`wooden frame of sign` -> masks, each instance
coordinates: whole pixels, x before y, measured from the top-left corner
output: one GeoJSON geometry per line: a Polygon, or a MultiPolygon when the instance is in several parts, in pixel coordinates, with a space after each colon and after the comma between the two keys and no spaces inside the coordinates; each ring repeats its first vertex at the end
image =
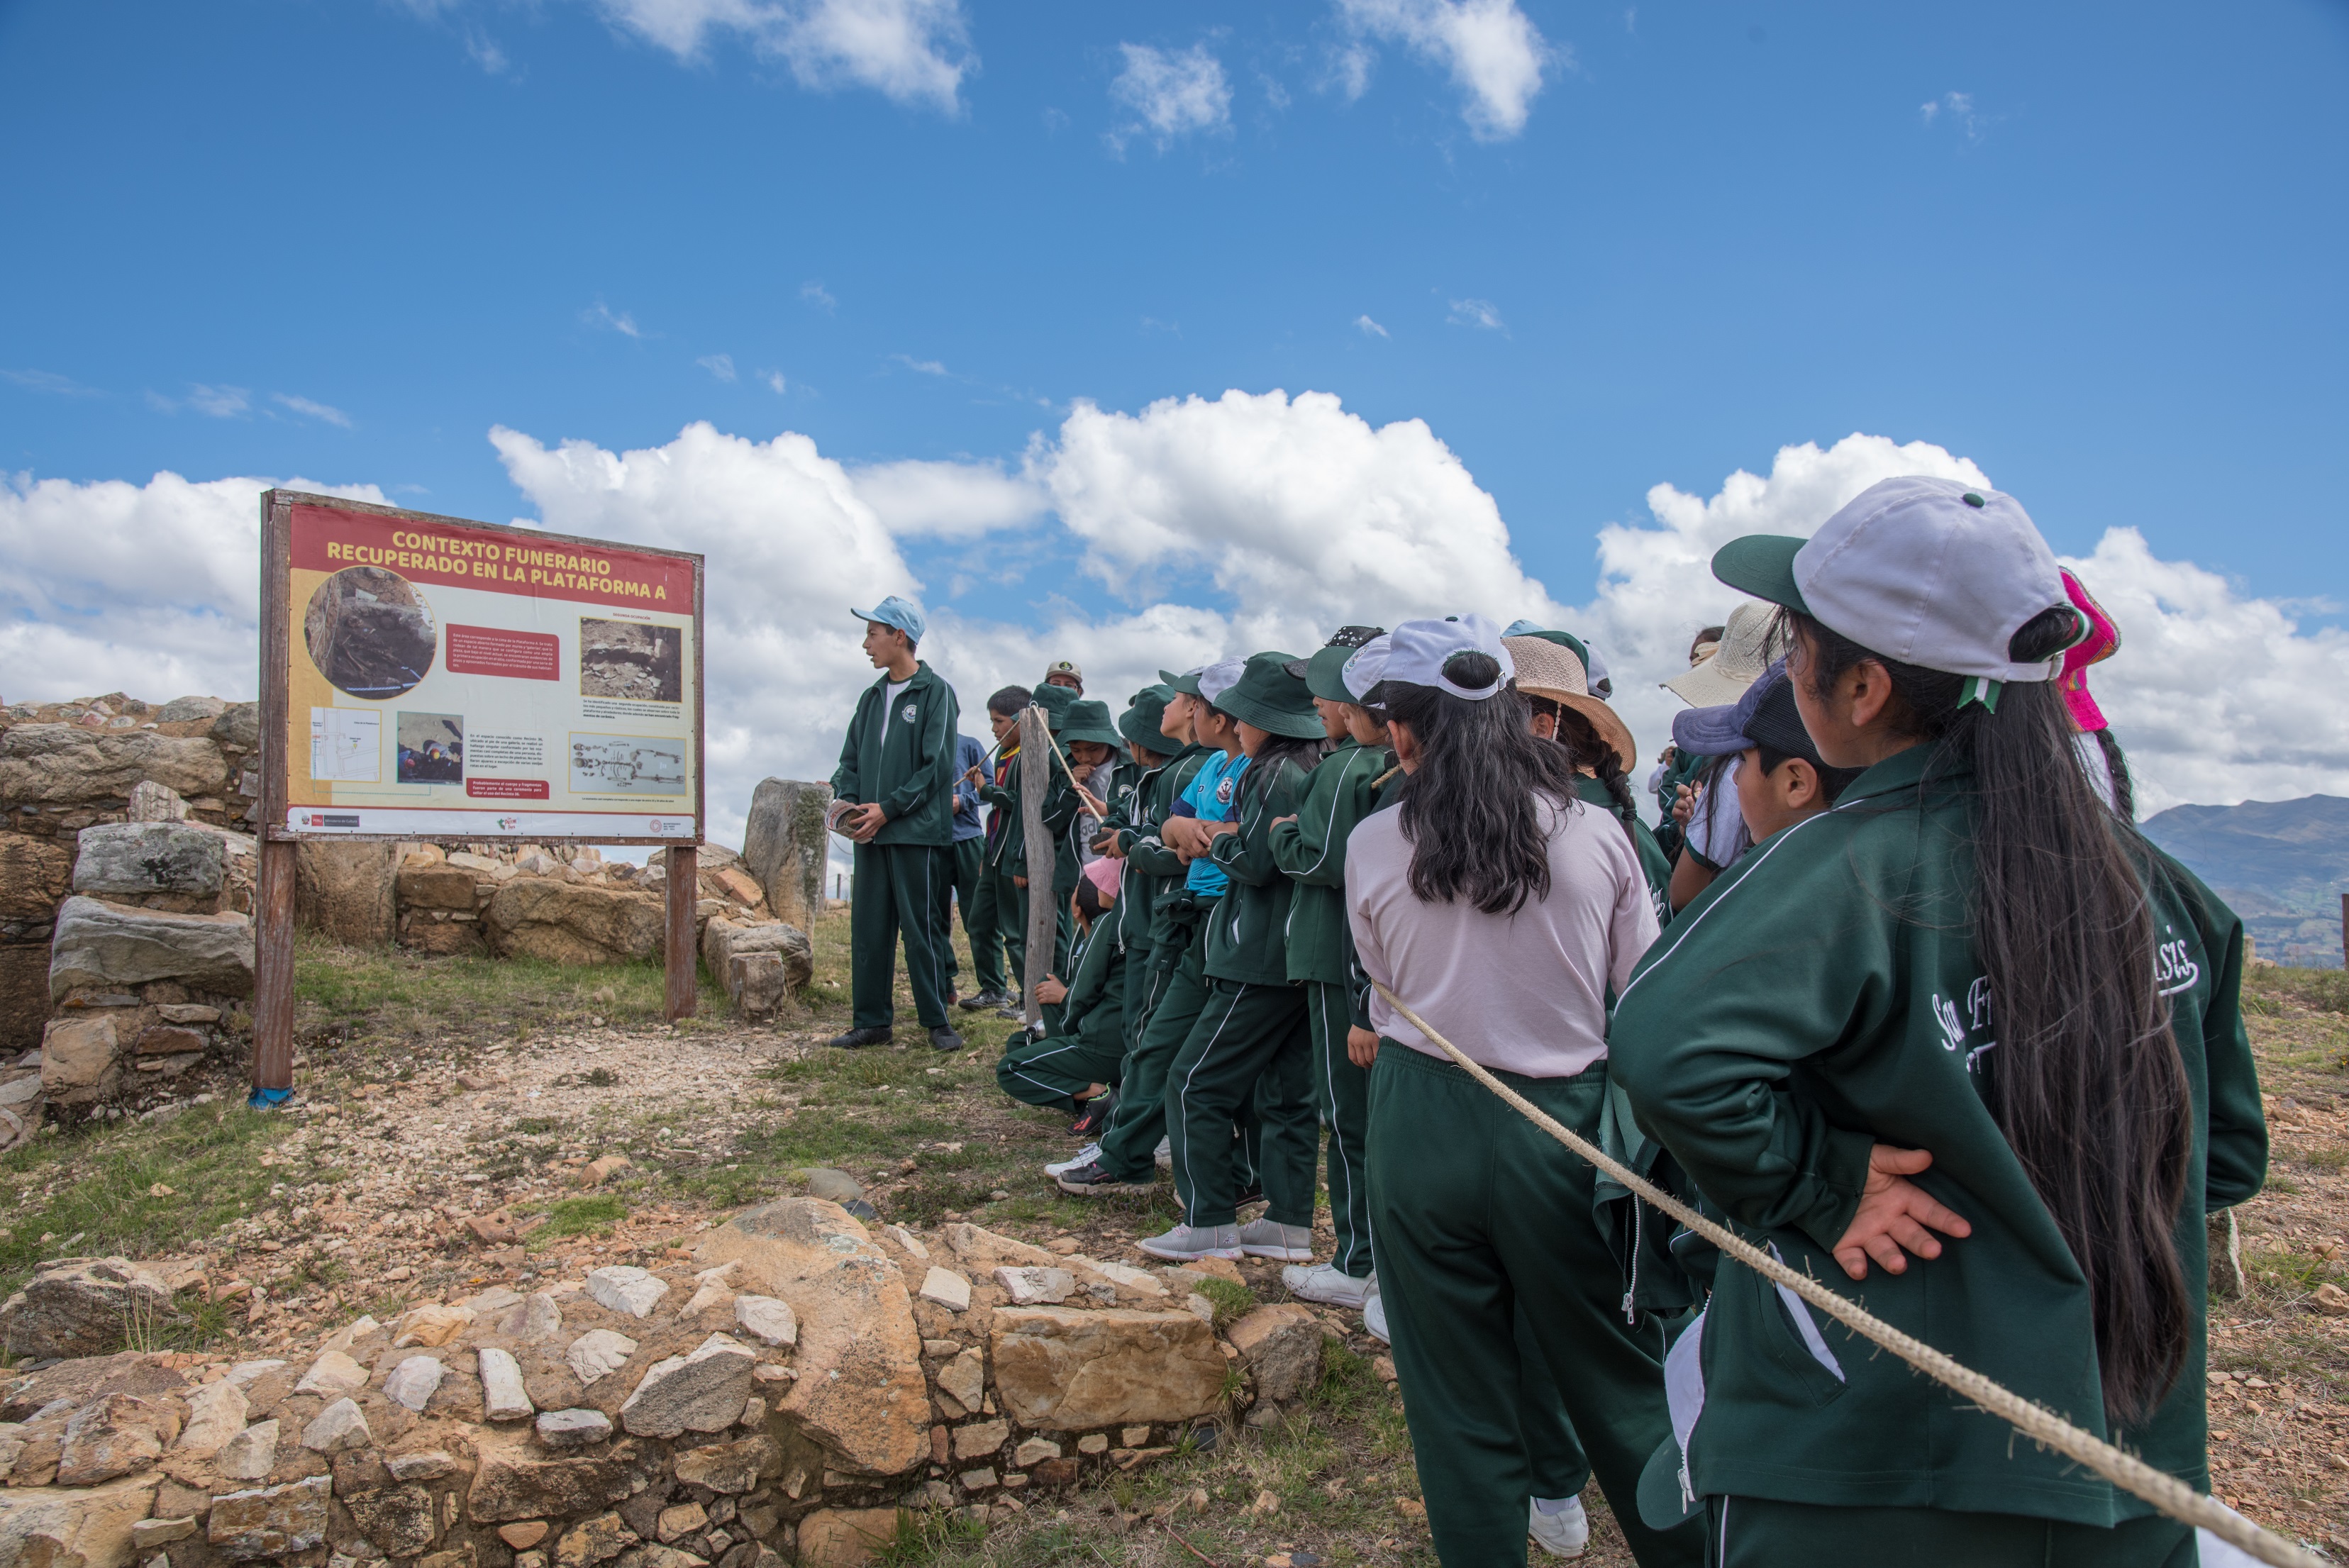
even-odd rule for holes
{"type": "MultiPolygon", "coordinates": [[[[665,894],[665,1013],[672,1021],[694,1012],[697,967],[694,935],[698,851],[705,820],[703,658],[704,558],[699,554],[568,536],[290,490],[270,490],[260,497],[260,861],[255,908],[254,1088],[283,1089],[292,1086],[294,995],[293,925],[297,858],[301,841],[432,841],[437,835],[416,828],[419,816],[437,810],[460,819],[443,837],[453,841],[662,846],[667,852],[665,894]],[[690,815],[406,806],[301,812],[293,803],[295,622],[308,612],[293,602],[297,534],[328,527],[357,538],[395,529],[417,548],[318,544],[329,556],[450,587],[479,588],[537,598],[609,605],[657,577],[661,593],[689,583],[689,603],[662,602],[663,614],[689,614],[690,722],[690,815]],[[554,567],[568,550],[574,564],[601,568],[601,576],[554,567]],[[615,817],[614,831],[595,830],[594,815],[615,817]],[[296,520],[296,509],[331,516],[296,520]]],[[[532,663],[559,654],[559,637],[544,634],[466,627],[483,663],[467,672],[560,680],[560,669],[532,663]]],[[[550,785],[520,780],[450,780],[492,800],[549,799],[550,785]]],[[[409,686],[343,689],[365,702],[394,702],[423,676],[411,670],[409,686]]],[[[305,663],[320,679],[335,684],[305,645],[305,663]]],[[[447,630],[434,624],[435,656],[447,643],[447,630]]],[[[326,645],[340,634],[338,614],[326,645]]]]}

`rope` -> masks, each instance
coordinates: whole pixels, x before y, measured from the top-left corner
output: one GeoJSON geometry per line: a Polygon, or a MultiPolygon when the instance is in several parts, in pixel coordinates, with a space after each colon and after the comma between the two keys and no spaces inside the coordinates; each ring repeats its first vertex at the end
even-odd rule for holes
{"type": "Polygon", "coordinates": [[[2324,1568],[2324,1561],[2240,1516],[2168,1474],[2019,1396],[1883,1321],[1806,1274],[1799,1273],[1671,1196],[1552,1119],[1448,1041],[1375,979],[1372,985],[1397,1012],[1483,1085],[1567,1148],[1730,1255],[1900,1358],[2034,1440],[2064,1454],[2174,1519],[2209,1532],[2273,1568],[2324,1568]]]}

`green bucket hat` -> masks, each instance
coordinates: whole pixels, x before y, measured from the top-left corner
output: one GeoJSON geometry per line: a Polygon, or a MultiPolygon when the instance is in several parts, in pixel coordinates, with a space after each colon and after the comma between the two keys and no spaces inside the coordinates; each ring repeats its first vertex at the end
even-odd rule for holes
{"type": "Polygon", "coordinates": [[[1319,739],[1326,731],[1313,707],[1306,680],[1289,667],[1299,663],[1295,655],[1268,651],[1249,656],[1237,682],[1215,699],[1214,706],[1237,719],[1273,734],[1298,739],[1319,739]]]}
{"type": "Polygon", "coordinates": [[[1078,694],[1070,688],[1053,686],[1035,687],[1031,694],[1032,704],[1046,709],[1049,729],[1055,734],[1061,733],[1071,707],[1079,700],[1078,694]]]}
{"type": "Polygon", "coordinates": [[[1068,704],[1065,717],[1057,733],[1063,747],[1081,741],[1096,742],[1116,748],[1123,747],[1124,738],[1113,725],[1106,702],[1092,699],[1080,699],[1068,704]]]}
{"type": "Polygon", "coordinates": [[[1166,707],[1175,694],[1165,685],[1155,685],[1143,688],[1130,698],[1130,706],[1118,718],[1117,727],[1128,742],[1158,754],[1169,751],[1173,745],[1161,728],[1166,707]]]}
{"type": "Polygon", "coordinates": [[[1323,647],[1304,662],[1303,675],[1310,696],[1332,702],[1352,704],[1359,700],[1344,686],[1341,673],[1345,664],[1357,649],[1384,634],[1383,627],[1350,625],[1341,628],[1323,647]]]}

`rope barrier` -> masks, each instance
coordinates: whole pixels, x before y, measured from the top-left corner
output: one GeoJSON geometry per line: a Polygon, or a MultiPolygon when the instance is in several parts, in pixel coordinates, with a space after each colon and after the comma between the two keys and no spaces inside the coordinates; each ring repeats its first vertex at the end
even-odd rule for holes
{"type": "Polygon", "coordinates": [[[1876,1317],[1806,1274],[1795,1271],[1672,1197],[1551,1118],[1450,1043],[1381,982],[1371,984],[1395,1010],[1471,1076],[1560,1143],[1646,1201],[1764,1277],[1793,1291],[1809,1304],[2038,1442],[2061,1452],[2175,1520],[2209,1532],[2273,1568],[2325,1568],[2325,1561],[2242,1517],[2193,1489],[1876,1317]]]}

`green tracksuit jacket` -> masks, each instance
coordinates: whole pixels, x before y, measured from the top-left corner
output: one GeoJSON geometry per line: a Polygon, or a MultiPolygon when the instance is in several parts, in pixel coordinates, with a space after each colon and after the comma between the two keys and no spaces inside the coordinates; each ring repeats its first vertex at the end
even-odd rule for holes
{"type": "MultiPolygon", "coordinates": [[[[1828,811],[1775,834],[1724,872],[1662,936],[1619,997],[1609,1040],[1612,1068],[1641,1123],[1745,1234],[1911,1335],[2197,1487],[2206,1485],[2204,1358],[2206,1213],[2243,1202],[2262,1184],[2267,1145],[2252,1059],[2238,1005],[2243,945],[2240,921],[2185,870],[2148,849],[2160,980],[2192,1093],[2195,1140],[2176,1239],[2191,1302],[2192,1344],[2178,1384],[2141,1430],[2111,1431],[2102,1401],[2087,1285],[2059,1230],[1989,1112],[1979,1074],[1997,1070],[1997,1016],[1965,929],[1971,866],[1964,777],[1921,781],[1930,748],[1920,746],[1871,767],[1828,811]],[[1853,1218],[1874,1141],[1933,1153],[1919,1182],[1972,1224],[1937,1258],[1851,1283],[1829,1252],[1853,1218]]],[[[2021,1514],[2103,1527],[2147,1513],[2148,1508],[2061,1456],[2016,1439],[2010,1429],[1726,1258],[1721,1262],[1701,1344],[1705,1401],[1688,1451],[1696,1492],[1793,1502],[2021,1514]]]]}
{"type": "Polygon", "coordinates": [[[1372,783],[1394,767],[1392,754],[1383,748],[1364,748],[1349,737],[1326,756],[1308,777],[1292,821],[1275,822],[1268,830],[1272,860],[1295,883],[1287,933],[1287,973],[1288,979],[1344,986],[1350,983],[1352,947],[1343,893],[1346,841],[1354,826],[1373,810],[1378,796],[1372,783]]]}
{"type": "Polygon", "coordinates": [[[1293,814],[1309,772],[1291,760],[1284,760],[1268,773],[1260,774],[1255,762],[1242,777],[1241,793],[1245,799],[1237,832],[1219,835],[1211,847],[1212,859],[1230,878],[1230,888],[1206,928],[1206,973],[1209,978],[1253,984],[1287,985],[1288,976],[1285,938],[1294,885],[1273,859],[1270,823],[1280,817],[1293,814]]]}
{"type": "MultiPolygon", "coordinates": [[[[1066,836],[1082,805],[1056,759],[1050,758],[1050,779],[1042,808],[1042,824],[1046,832],[1056,840],[1055,884],[1060,892],[1073,892],[1077,872],[1066,836]]],[[[1019,783],[1019,767],[1015,765],[1002,789],[984,782],[978,790],[983,802],[1009,811],[1008,825],[999,843],[995,864],[1010,875],[1026,876],[1024,807],[1019,783]]]]}
{"type": "Polygon", "coordinates": [[[1154,950],[1173,938],[1174,917],[1157,908],[1159,898],[1183,885],[1188,870],[1180,858],[1162,842],[1159,833],[1175,801],[1210,755],[1209,748],[1193,743],[1165,765],[1142,777],[1130,801],[1125,820],[1116,824],[1117,840],[1127,864],[1120,898],[1133,923],[1147,921],[1148,932],[1138,936],[1131,924],[1125,936],[1129,945],[1146,945],[1154,950]]]}
{"type": "Polygon", "coordinates": [[[872,841],[877,844],[952,845],[958,710],[955,692],[925,663],[921,663],[887,715],[881,711],[889,682],[885,672],[860,697],[831,784],[836,800],[881,804],[889,818],[872,841]]]}

